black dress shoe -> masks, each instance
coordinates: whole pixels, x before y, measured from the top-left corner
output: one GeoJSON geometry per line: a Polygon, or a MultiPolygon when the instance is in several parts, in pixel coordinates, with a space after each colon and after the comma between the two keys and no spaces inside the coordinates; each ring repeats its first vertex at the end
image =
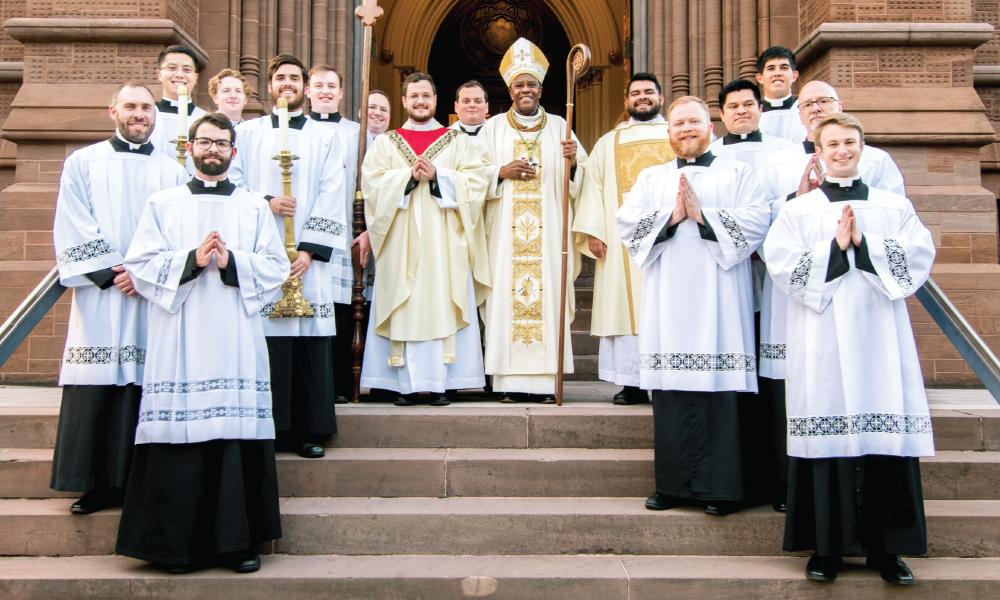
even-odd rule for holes
{"type": "Polygon", "coordinates": [[[787,504],[783,501],[776,501],[772,503],[772,507],[775,512],[783,513],[787,513],[787,504]]]}
{"type": "Polygon", "coordinates": [[[246,556],[241,560],[239,560],[233,564],[233,571],[237,573],[251,573],[259,570],[261,566],[261,561],[259,553],[255,552],[246,556]]]}
{"type": "Polygon", "coordinates": [[[613,404],[618,405],[623,405],[627,404],[626,399],[626,389],[628,388],[624,388],[614,395],[612,399],[613,404]]]}
{"type": "Polygon", "coordinates": [[[411,406],[415,405],[418,398],[418,394],[402,394],[394,401],[394,405],[399,406],[411,406]]]}
{"type": "Polygon", "coordinates": [[[70,510],[72,514],[82,515],[89,514],[108,508],[122,506],[124,499],[124,490],[120,488],[101,488],[86,492],[83,496],[71,505],[70,510]]]}
{"type": "Polygon", "coordinates": [[[655,494],[647,498],[645,502],[645,508],[651,510],[665,510],[676,507],[677,503],[672,500],[669,497],[656,493],[655,494]]]}
{"type": "Polygon", "coordinates": [[[429,406],[441,407],[442,406],[447,406],[451,404],[451,400],[445,394],[441,394],[436,396],[429,404],[429,406]]]}
{"type": "Polygon", "coordinates": [[[320,445],[313,443],[307,442],[300,444],[298,451],[299,456],[306,458],[320,458],[325,456],[325,449],[320,445]]]}
{"type": "Polygon", "coordinates": [[[914,585],[916,581],[912,571],[898,555],[888,554],[882,554],[880,555],[871,555],[866,558],[866,566],[874,570],[877,570],[885,581],[898,585],[914,585]]]}
{"type": "Polygon", "coordinates": [[[831,557],[814,554],[809,560],[806,566],[805,572],[807,579],[822,582],[830,582],[835,579],[841,565],[841,561],[839,557],[831,557]]]}
{"type": "Polygon", "coordinates": [[[556,404],[556,400],[554,395],[544,395],[539,397],[540,404],[556,404]]]}
{"type": "Polygon", "coordinates": [[[613,404],[620,405],[634,405],[648,403],[649,401],[648,393],[634,386],[625,386],[622,391],[615,395],[613,399],[613,404]]]}
{"type": "Polygon", "coordinates": [[[351,399],[347,396],[343,395],[336,395],[335,398],[335,404],[345,404],[350,403],[351,399]]]}
{"type": "Polygon", "coordinates": [[[705,505],[704,513],[714,516],[726,516],[741,510],[741,504],[733,501],[714,501],[705,505]]]}

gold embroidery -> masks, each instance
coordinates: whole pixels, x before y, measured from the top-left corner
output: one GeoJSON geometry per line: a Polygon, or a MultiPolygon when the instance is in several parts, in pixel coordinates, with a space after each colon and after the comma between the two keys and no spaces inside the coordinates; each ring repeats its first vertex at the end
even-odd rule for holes
{"type": "Polygon", "coordinates": [[[542,237],[543,225],[542,216],[541,155],[539,144],[516,140],[514,144],[514,156],[518,158],[533,158],[538,165],[536,178],[528,180],[513,180],[512,225],[512,299],[513,341],[528,344],[543,343],[542,305],[542,237]]]}
{"type": "MultiPolygon", "coordinates": [[[[643,169],[669,161],[674,155],[667,140],[644,140],[623,144],[619,143],[622,130],[617,131],[615,137],[615,145],[616,179],[618,194],[618,207],[622,207],[625,192],[630,190],[643,169]]],[[[633,334],[637,334],[637,328],[635,308],[629,261],[631,261],[623,243],[622,248],[623,263],[630,323],[630,329],[633,334]]]]}

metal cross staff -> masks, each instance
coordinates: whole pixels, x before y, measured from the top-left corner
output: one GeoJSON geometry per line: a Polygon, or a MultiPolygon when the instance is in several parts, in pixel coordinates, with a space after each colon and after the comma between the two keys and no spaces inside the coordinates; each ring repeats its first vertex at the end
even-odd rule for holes
{"type": "MultiPolygon", "coordinates": [[[[367,104],[370,87],[372,37],[373,25],[385,13],[376,0],[363,0],[354,12],[363,25],[362,62],[360,101],[361,105],[354,203],[353,208],[353,239],[365,232],[364,200],[361,189],[363,159],[366,154],[368,118],[367,104]]],[[[360,402],[360,380],[365,341],[363,327],[365,315],[364,280],[364,271],[361,265],[359,246],[355,245],[352,250],[353,268],[352,302],[354,323],[353,343],[353,363],[352,367],[353,383],[352,402],[360,402]]]]}

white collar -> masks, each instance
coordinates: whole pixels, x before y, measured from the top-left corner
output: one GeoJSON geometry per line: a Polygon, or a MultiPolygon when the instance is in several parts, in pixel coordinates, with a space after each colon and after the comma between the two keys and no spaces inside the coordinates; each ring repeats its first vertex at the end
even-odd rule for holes
{"type": "Polygon", "coordinates": [[[793,95],[790,93],[784,97],[780,99],[772,99],[765,96],[764,101],[768,103],[773,107],[780,107],[793,95]]]}
{"type": "Polygon", "coordinates": [[[536,110],[535,115],[527,116],[521,114],[514,109],[513,113],[516,121],[520,124],[526,127],[532,127],[539,122],[544,114],[544,110],[539,106],[536,110]]]}
{"type": "Polygon", "coordinates": [[[409,119],[407,119],[402,128],[417,131],[428,131],[442,128],[442,125],[435,119],[433,118],[428,121],[423,123],[415,123],[409,119]]]}
{"type": "Polygon", "coordinates": [[[654,118],[646,121],[640,121],[630,116],[628,123],[629,125],[638,124],[649,124],[662,123],[666,121],[662,114],[657,114],[654,118]]]}
{"type": "Polygon", "coordinates": [[[194,178],[201,182],[205,188],[213,188],[217,187],[218,181],[208,181],[201,178],[196,175],[195,174],[194,178]]]}
{"type": "Polygon", "coordinates": [[[127,144],[130,150],[138,150],[143,144],[137,144],[129,141],[124,138],[116,128],[115,133],[116,137],[124,143],[127,144]]]}
{"type": "Polygon", "coordinates": [[[856,181],[860,179],[860,175],[849,177],[844,178],[827,175],[826,180],[841,187],[849,187],[853,186],[856,181]]]}

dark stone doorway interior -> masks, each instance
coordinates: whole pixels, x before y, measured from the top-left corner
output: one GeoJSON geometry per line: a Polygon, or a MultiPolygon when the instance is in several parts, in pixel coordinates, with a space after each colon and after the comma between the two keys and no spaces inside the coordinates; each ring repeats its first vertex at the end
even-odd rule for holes
{"type": "Polygon", "coordinates": [[[546,111],[564,116],[566,95],[565,62],[570,46],[566,32],[552,10],[541,0],[462,0],[454,8],[438,30],[431,51],[428,64],[430,73],[435,79],[438,90],[438,104],[437,119],[446,125],[452,112],[455,90],[467,80],[476,79],[485,86],[489,94],[490,114],[495,115],[507,111],[511,104],[507,88],[499,74],[500,61],[507,47],[519,37],[526,37],[542,49],[551,64],[543,85],[542,104],[546,111]]]}

